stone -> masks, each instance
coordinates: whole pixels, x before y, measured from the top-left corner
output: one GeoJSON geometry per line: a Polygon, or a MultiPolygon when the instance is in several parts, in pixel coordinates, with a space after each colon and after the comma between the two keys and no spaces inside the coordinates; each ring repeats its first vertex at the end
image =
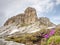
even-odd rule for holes
{"type": "Polygon", "coordinates": [[[0,45],[6,45],[6,42],[5,44],[4,39],[0,39],[0,45]]]}

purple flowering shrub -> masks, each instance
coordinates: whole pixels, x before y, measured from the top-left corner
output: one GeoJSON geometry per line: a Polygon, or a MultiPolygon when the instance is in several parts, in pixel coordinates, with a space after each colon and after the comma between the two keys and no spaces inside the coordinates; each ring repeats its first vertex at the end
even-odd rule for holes
{"type": "Polygon", "coordinates": [[[52,30],[47,34],[43,35],[44,38],[48,38],[52,36],[53,34],[54,36],[55,30],[54,29],[50,29],[52,30]]]}
{"type": "Polygon", "coordinates": [[[49,34],[49,36],[52,36],[55,32],[56,31],[52,29],[49,34]]]}

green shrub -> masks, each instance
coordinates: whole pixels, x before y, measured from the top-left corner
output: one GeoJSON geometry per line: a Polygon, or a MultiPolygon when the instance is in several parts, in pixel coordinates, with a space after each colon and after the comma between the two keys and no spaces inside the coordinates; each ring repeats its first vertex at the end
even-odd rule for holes
{"type": "Polygon", "coordinates": [[[53,36],[49,38],[47,42],[47,45],[50,45],[51,43],[56,44],[60,43],[60,36],[53,36]]]}
{"type": "Polygon", "coordinates": [[[56,28],[55,31],[56,29],[55,35],[60,35],[60,28],[56,28]]]}

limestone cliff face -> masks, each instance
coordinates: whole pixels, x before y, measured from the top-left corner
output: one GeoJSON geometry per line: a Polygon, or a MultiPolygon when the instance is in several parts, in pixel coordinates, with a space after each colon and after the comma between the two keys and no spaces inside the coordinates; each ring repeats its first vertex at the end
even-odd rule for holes
{"type": "Polygon", "coordinates": [[[36,20],[37,22],[37,17],[36,10],[34,8],[28,7],[24,12],[23,14],[20,14],[16,16],[12,17],[6,21],[7,22],[3,25],[8,25],[13,23],[24,24],[22,23],[26,24],[30,24],[35,22],[36,20]]]}

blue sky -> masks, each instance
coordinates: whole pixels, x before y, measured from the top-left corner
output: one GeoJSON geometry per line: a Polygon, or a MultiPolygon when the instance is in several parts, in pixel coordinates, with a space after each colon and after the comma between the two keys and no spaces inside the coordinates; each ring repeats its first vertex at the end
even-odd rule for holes
{"type": "Polygon", "coordinates": [[[56,24],[60,24],[60,0],[0,0],[0,26],[1,26],[5,23],[7,19],[20,13],[23,13],[24,11],[27,7],[31,7],[35,8],[37,13],[38,17],[48,17],[51,21],[52,22],[56,24]]]}
{"type": "Polygon", "coordinates": [[[60,3],[59,5],[55,5],[53,9],[50,11],[49,9],[48,13],[45,12],[41,15],[48,17],[52,22],[56,24],[60,24],[60,3]]]}

